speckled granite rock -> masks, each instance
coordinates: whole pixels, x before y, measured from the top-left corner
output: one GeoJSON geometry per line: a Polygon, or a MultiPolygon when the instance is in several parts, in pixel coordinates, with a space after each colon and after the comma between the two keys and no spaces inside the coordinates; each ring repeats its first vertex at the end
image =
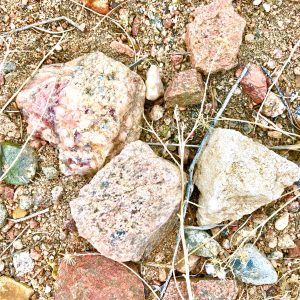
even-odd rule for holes
{"type": "Polygon", "coordinates": [[[103,255],[118,261],[139,261],[144,255],[149,253],[166,235],[174,224],[181,200],[181,191],[180,172],[178,168],[168,161],[157,156],[148,145],[140,141],[128,144],[119,155],[115,157],[95,175],[90,183],[81,189],[79,197],[70,202],[71,211],[80,235],[85,238],[103,255]]]}
{"type": "Polygon", "coordinates": [[[118,300],[145,300],[143,283],[130,270],[118,263],[102,256],[88,255],[75,257],[72,265],[65,262],[62,262],[59,267],[57,279],[55,285],[55,291],[54,300],[107,300],[111,299],[118,300]]]}
{"type": "Polygon", "coordinates": [[[141,130],[140,125],[145,97],[145,87],[142,79],[123,64],[112,59],[99,52],[85,55],[64,64],[44,66],[21,92],[17,98],[17,102],[28,122],[28,134],[37,126],[35,136],[43,139],[57,146],[59,150],[59,155],[61,171],[66,175],[94,173],[104,164],[105,160],[110,158],[122,149],[125,144],[138,139],[141,130]],[[39,124],[39,119],[48,102],[48,107],[42,120],[39,124]]]}
{"type": "Polygon", "coordinates": [[[205,225],[219,223],[226,220],[235,220],[239,219],[244,215],[249,214],[264,205],[279,198],[286,187],[291,185],[300,178],[300,168],[296,165],[260,144],[234,130],[217,128],[214,131],[198,162],[195,173],[194,181],[201,193],[199,200],[200,207],[197,214],[199,224],[205,225]]]}
{"type": "MultiPolygon", "coordinates": [[[[234,300],[237,298],[239,290],[237,285],[234,280],[201,280],[197,281],[192,281],[191,284],[193,294],[195,298],[193,299],[202,300],[234,300]]],[[[164,300],[180,300],[182,299],[179,294],[174,281],[171,281],[164,297],[164,300]]],[[[179,281],[178,283],[180,290],[185,298],[183,299],[188,299],[188,296],[186,288],[186,281],[179,281]]]]}
{"type": "Polygon", "coordinates": [[[186,42],[188,51],[191,51],[191,56],[192,66],[205,74],[208,74],[211,67],[211,72],[214,73],[231,69],[237,64],[237,57],[241,43],[242,43],[243,32],[246,24],[245,20],[235,12],[230,0],[215,0],[208,5],[201,5],[197,7],[194,13],[195,17],[194,21],[187,25],[186,42]],[[214,61],[212,66],[213,59],[214,61]]]}
{"type": "Polygon", "coordinates": [[[201,74],[194,69],[190,69],[177,73],[168,87],[165,93],[164,98],[166,102],[166,107],[175,107],[176,104],[180,107],[184,107],[190,105],[200,104],[202,100],[204,93],[204,85],[201,74]]]}

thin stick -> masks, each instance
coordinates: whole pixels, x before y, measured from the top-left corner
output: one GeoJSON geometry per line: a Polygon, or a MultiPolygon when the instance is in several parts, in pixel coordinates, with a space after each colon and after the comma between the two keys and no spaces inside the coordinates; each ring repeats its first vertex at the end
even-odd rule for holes
{"type": "Polygon", "coordinates": [[[0,258],[2,258],[3,254],[8,250],[19,237],[29,228],[29,225],[27,225],[15,239],[4,249],[0,255],[0,258]]]}
{"type": "MultiPolygon", "coordinates": [[[[150,142],[146,143],[151,146],[158,146],[162,147],[164,146],[160,143],[150,142]]],[[[170,144],[166,143],[165,146],[168,147],[180,147],[180,144],[172,143],[170,144]]],[[[185,144],[185,147],[195,148],[199,148],[199,145],[185,144]]]]}
{"type": "MultiPolygon", "coordinates": [[[[212,125],[209,128],[200,144],[196,154],[189,168],[188,181],[183,208],[183,219],[185,217],[187,210],[188,203],[190,199],[193,189],[193,175],[196,164],[202,152],[212,133],[219,119],[226,108],[233,94],[237,88],[240,82],[246,74],[249,68],[250,64],[248,64],[244,69],[242,73],[234,85],[231,89],[224,102],[213,121],[212,125]]],[[[173,253],[172,265],[175,265],[176,260],[180,242],[181,238],[180,232],[177,233],[174,255],[173,253]]],[[[163,285],[161,291],[161,295],[160,299],[163,299],[164,296],[169,283],[172,276],[173,270],[170,271],[166,281],[163,285]]]]}
{"type": "MultiPolygon", "coordinates": [[[[66,21],[73,26],[82,32],[85,31],[80,27],[81,26],[70,19],[64,16],[59,16],[61,17],[52,18],[42,21],[38,22],[22,27],[6,32],[1,33],[1,35],[9,35],[15,33],[33,28],[50,23],[60,21],[66,21]]],[[[59,33],[58,31],[57,33],[59,33]]]]}
{"type": "Polygon", "coordinates": [[[15,223],[19,223],[23,221],[25,221],[34,217],[44,214],[49,212],[49,208],[46,208],[46,209],[39,211],[27,216],[21,218],[15,219],[8,219],[11,221],[15,223]]]}

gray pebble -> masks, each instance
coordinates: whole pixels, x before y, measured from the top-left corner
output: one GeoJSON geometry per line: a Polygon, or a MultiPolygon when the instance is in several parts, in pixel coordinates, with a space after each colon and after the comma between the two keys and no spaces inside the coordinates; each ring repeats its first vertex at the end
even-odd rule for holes
{"type": "Polygon", "coordinates": [[[31,257],[29,252],[18,252],[13,255],[13,264],[16,271],[17,275],[22,275],[28,273],[32,271],[34,267],[34,263],[31,257]]]}
{"type": "Polygon", "coordinates": [[[33,206],[33,202],[32,199],[26,196],[21,196],[23,197],[20,197],[19,203],[19,207],[24,210],[28,210],[33,206]]]}
{"type": "Polygon", "coordinates": [[[42,167],[42,170],[47,179],[50,180],[58,177],[59,173],[59,172],[55,167],[51,166],[46,166],[48,167],[42,167]]]}
{"type": "Polygon", "coordinates": [[[15,71],[16,70],[16,66],[15,62],[10,61],[6,61],[6,62],[0,64],[0,71],[4,73],[5,74],[7,74],[15,71]]]}
{"type": "Polygon", "coordinates": [[[6,220],[8,215],[6,208],[4,204],[0,202],[0,228],[4,226],[6,224],[6,220]]]}
{"type": "Polygon", "coordinates": [[[59,186],[56,186],[51,190],[52,200],[55,202],[60,200],[63,194],[63,187],[59,186]]]}

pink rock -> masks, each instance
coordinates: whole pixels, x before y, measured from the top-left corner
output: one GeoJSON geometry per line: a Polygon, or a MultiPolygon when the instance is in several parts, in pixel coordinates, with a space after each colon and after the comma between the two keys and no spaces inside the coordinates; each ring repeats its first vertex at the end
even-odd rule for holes
{"type": "MultiPolygon", "coordinates": [[[[192,280],[191,285],[193,294],[197,300],[215,300],[219,299],[226,300],[234,300],[237,298],[239,290],[235,281],[233,280],[200,280],[197,282],[192,280]]],[[[178,292],[173,280],[169,285],[163,300],[182,300],[178,292]]],[[[186,288],[186,282],[180,281],[182,282],[178,282],[179,288],[183,295],[184,299],[188,299],[188,296],[186,288]]]]}
{"type": "Polygon", "coordinates": [[[126,146],[119,155],[115,157],[95,175],[91,182],[80,190],[79,197],[70,202],[71,211],[80,235],[85,238],[103,255],[117,261],[138,261],[149,253],[163,240],[175,223],[181,199],[181,187],[180,172],[177,166],[162,158],[157,156],[147,144],[139,140],[126,146]]]}
{"type": "Polygon", "coordinates": [[[288,256],[293,258],[300,257],[300,241],[299,239],[294,241],[296,246],[296,247],[288,249],[288,256]]]}
{"type": "Polygon", "coordinates": [[[140,16],[137,15],[134,19],[132,25],[132,34],[135,38],[138,35],[139,29],[141,23],[141,19],[140,16]]]}
{"type": "Polygon", "coordinates": [[[203,97],[204,91],[204,86],[201,75],[200,73],[197,73],[196,69],[190,69],[176,74],[174,78],[168,87],[165,93],[164,98],[166,102],[166,107],[175,107],[176,104],[180,107],[184,107],[190,105],[200,104],[203,97]]]}
{"type": "MultiPolygon", "coordinates": [[[[254,64],[251,64],[251,65],[246,76],[242,79],[241,84],[242,87],[244,92],[252,99],[255,104],[259,104],[262,103],[267,93],[268,89],[267,83],[267,79],[265,75],[262,71],[260,67],[254,64]]],[[[242,65],[236,72],[236,77],[240,76],[244,68],[242,65]]]]}
{"type": "Polygon", "coordinates": [[[58,276],[55,285],[55,291],[54,300],[106,300],[110,299],[119,300],[145,300],[144,288],[142,283],[137,276],[125,267],[118,263],[102,256],[88,255],[74,257],[74,261],[70,264],[63,262],[59,265],[58,276]]]}
{"type": "Polygon", "coordinates": [[[183,60],[183,55],[177,54],[175,54],[171,56],[171,60],[173,65],[175,66],[181,64],[183,60]]]}
{"type": "Polygon", "coordinates": [[[59,150],[60,167],[63,174],[67,175],[93,173],[100,169],[104,162],[122,149],[124,145],[139,138],[141,129],[140,125],[142,117],[145,97],[145,87],[142,78],[122,64],[99,52],[85,55],[67,63],[45,66],[41,69],[17,97],[17,102],[28,122],[27,132],[32,133],[36,127],[34,136],[45,140],[57,146],[59,150]],[[40,123],[40,117],[47,106],[47,109],[40,123]]]}
{"type": "Polygon", "coordinates": [[[192,66],[205,74],[208,74],[211,68],[211,73],[215,73],[221,71],[226,71],[236,66],[239,49],[242,42],[243,33],[246,23],[244,19],[235,12],[230,0],[214,0],[211,4],[199,6],[194,12],[195,18],[193,22],[187,25],[186,42],[188,51],[192,52],[191,53],[192,66]]]}
{"type": "Polygon", "coordinates": [[[120,54],[124,54],[130,57],[134,57],[134,52],[128,45],[124,44],[121,42],[117,41],[113,41],[110,45],[111,48],[120,54]]]}

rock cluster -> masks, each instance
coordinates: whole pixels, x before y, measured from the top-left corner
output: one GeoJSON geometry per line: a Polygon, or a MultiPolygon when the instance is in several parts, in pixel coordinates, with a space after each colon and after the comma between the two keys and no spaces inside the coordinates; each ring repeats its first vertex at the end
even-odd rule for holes
{"type": "Polygon", "coordinates": [[[63,64],[44,66],[21,92],[17,98],[17,104],[22,110],[28,122],[27,133],[35,131],[34,136],[45,140],[57,146],[59,150],[59,155],[61,171],[66,175],[83,174],[96,172],[104,163],[108,159],[121,150],[124,145],[139,138],[141,117],[143,113],[145,96],[145,87],[142,78],[122,64],[99,52],[88,54],[63,64]],[[40,119],[43,112],[42,121],[40,119]]]}

